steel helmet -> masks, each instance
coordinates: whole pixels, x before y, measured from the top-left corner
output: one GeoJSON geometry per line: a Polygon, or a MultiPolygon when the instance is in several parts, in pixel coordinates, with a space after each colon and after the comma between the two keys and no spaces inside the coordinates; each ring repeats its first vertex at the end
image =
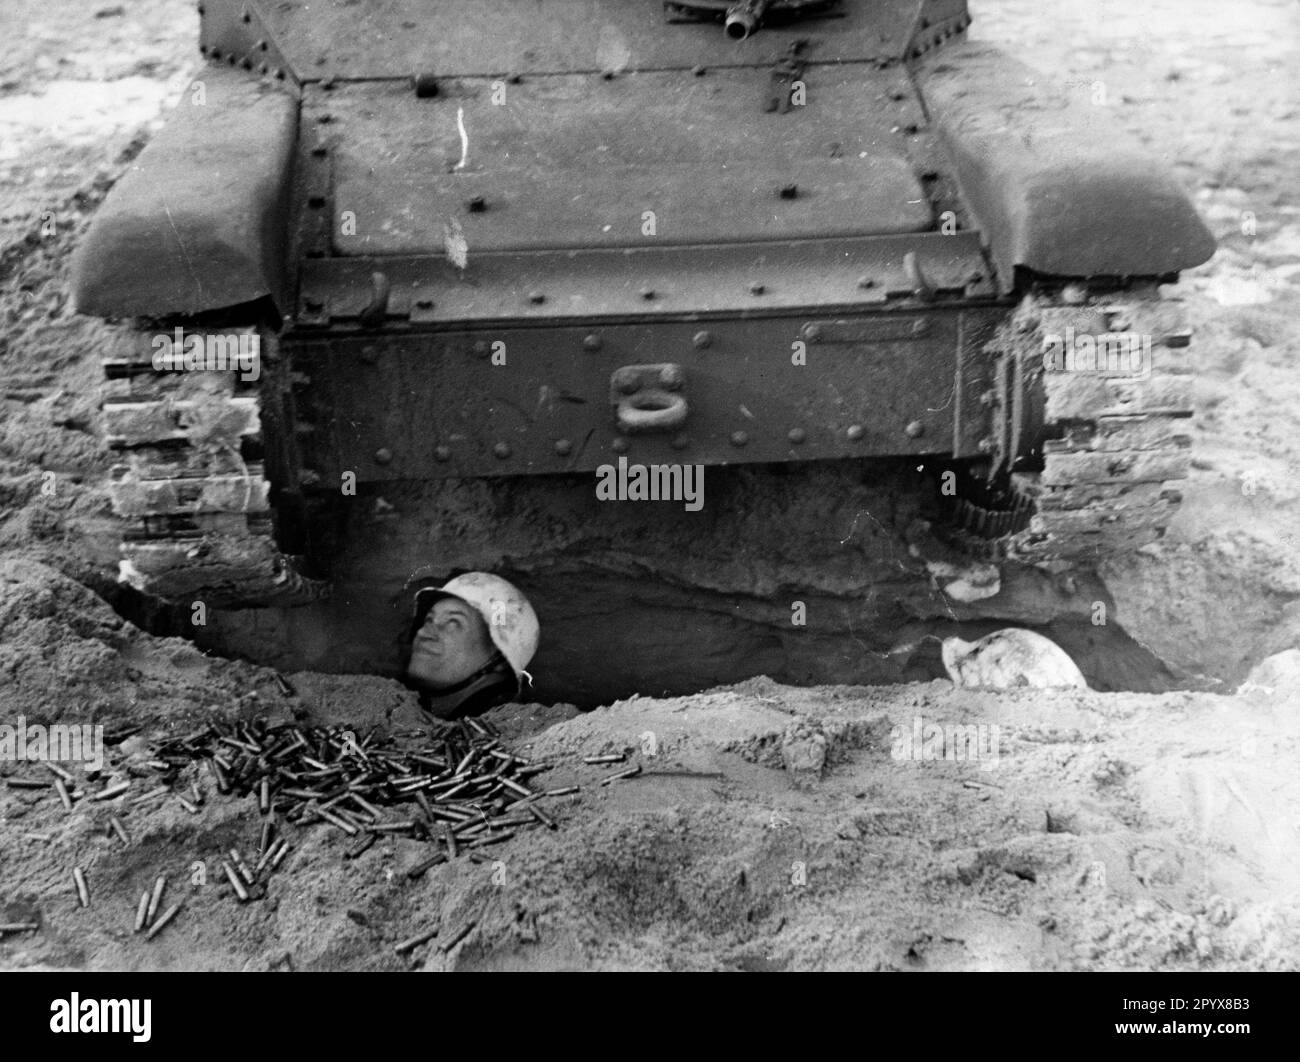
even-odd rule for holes
{"type": "Polygon", "coordinates": [[[416,592],[413,610],[417,616],[423,604],[448,596],[462,599],[482,615],[492,641],[510,666],[521,686],[525,676],[531,684],[531,676],[524,670],[536,652],[539,638],[539,621],[529,601],[513,584],[498,576],[483,572],[470,572],[455,577],[440,588],[426,587],[416,592]]]}

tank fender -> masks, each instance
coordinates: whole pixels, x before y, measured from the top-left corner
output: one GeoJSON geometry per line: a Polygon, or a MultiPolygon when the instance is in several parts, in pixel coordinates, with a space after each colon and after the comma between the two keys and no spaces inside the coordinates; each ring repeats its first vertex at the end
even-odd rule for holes
{"type": "Polygon", "coordinates": [[[72,269],[73,300],[78,312],[103,317],[159,316],[219,309],[270,296],[283,312],[290,181],[299,114],[296,96],[234,69],[209,65],[198,74],[161,129],[105,199],[74,258],[72,269]]]}
{"type": "Polygon", "coordinates": [[[1016,266],[1055,276],[1157,276],[1200,265],[1214,254],[1215,242],[1170,169],[1128,138],[1106,111],[1083,91],[1075,98],[1053,87],[1045,76],[987,45],[965,43],[947,48],[915,69],[916,81],[939,138],[952,163],[963,200],[975,218],[992,255],[1004,292],[1014,287],[1016,266]]]}

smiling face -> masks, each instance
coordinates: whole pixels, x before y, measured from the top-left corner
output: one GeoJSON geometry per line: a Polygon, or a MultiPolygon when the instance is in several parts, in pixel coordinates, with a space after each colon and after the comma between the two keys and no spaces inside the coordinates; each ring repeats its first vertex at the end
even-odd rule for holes
{"type": "Polygon", "coordinates": [[[436,601],[414,639],[407,672],[410,677],[434,689],[450,686],[468,677],[488,662],[496,651],[483,618],[475,609],[459,598],[447,597],[436,601]]]}

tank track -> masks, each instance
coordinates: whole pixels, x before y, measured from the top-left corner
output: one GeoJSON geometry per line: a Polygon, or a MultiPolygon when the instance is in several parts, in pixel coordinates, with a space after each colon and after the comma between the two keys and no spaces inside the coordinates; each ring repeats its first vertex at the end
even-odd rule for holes
{"type": "Polygon", "coordinates": [[[263,446],[263,405],[269,369],[276,364],[275,335],[255,328],[195,328],[186,334],[258,337],[260,375],[256,382],[243,380],[239,368],[175,371],[153,365],[155,337],[173,333],[169,327],[138,331],[131,342],[101,362],[107,382],[102,409],[105,442],[119,459],[110,470],[109,496],[121,529],[119,581],[147,594],[168,600],[199,600],[214,608],[284,606],[308,603],[326,596],[329,585],[300,573],[299,559],[282,553],[277,543],[271,481],[263,446]]]}
{"type": "Polygon", "coordinates": [[[975,552],[1028,563],[1095,561],[1106,556],[1130,552],[1162,537],[1182,500],[1175,481],[1186,478],[1190,462],[1191,370],[1186,351],[1191,339],[1180,302],[1160,298],[1156,286],[1071,299],[1028,295],[1000,330],[989,351],[996,356],[994,404],[999,413],[990,473],[984,482],[968,482],[955,507],[955,523],[975,552]],[[1046,337],[1067,337],[1071,328],[1075,337],[1127,333],[1143,345],[1141,374],[1105,369],[1049,370],[1045,365],[1046,337]]]}

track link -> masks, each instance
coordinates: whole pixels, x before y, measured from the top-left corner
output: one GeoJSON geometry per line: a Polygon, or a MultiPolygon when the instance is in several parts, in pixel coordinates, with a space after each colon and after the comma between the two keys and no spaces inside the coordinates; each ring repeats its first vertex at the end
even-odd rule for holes
{"type": "Polygon", "coordinates": [[[1023,562],[1090,561],[1135,550],[1163,536],[1182,499],[1175,482],[1187,476],[1190,462],[1191,370],[1186,351],[1191,339],[1180,302],[1161,298],[1154,286],[1090,297],[1073,303],[1029,295],[1001,330],[994,346],[998,361],[998,404],[1003,414],[995,443],[994,480],[1001,486],[968,493],[956,507],[959,527],[995,546],[1000,555],[1023,562]],[[1104,348],[1090,357],[1086,343],[1100,338],[1115,352],[1108,356],[1104,348]],[[1017,470],[1018,458],[1038,470],[1017,470]]]}
{"type": "Polygon", "coordinates": [[[197,329],[187,334],[222,337],[223,342],[257,341],[259,380],[246,380],[240,368],[178,370],[154,368],[156,341],[169,330],[139,331],[130,345],[102,362],[107,382],[102,411],[106,444],[120,457],[110,472],[109,495],[122,529],[119,580],[147,594],[169,600],[200,600],[214,608],[298,605],[326,596],[328,584],[302,575],[296,558],[281,553],[276,541],[271,482],[262,457],[262,385],[268,363],[274,362],[274,336],[249,327],[197,329]]]}

